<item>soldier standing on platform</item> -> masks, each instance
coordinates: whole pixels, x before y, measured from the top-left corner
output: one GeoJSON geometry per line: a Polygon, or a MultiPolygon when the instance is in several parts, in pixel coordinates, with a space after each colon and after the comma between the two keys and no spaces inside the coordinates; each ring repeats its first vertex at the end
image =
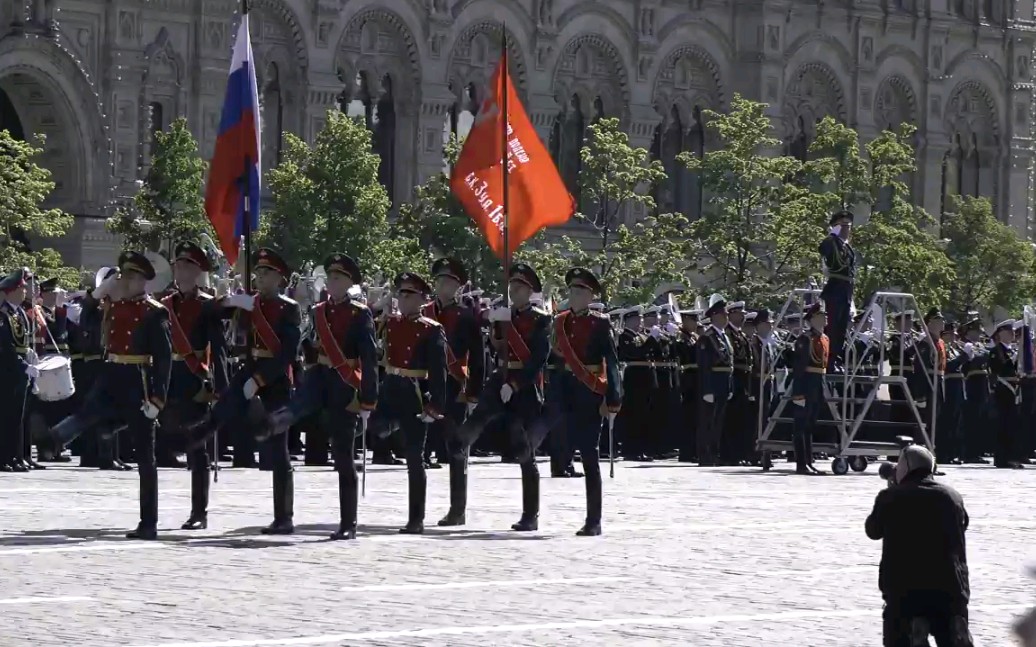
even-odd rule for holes
{"type": "Polygon", "coordinates": [[[28,316],[22,307],[33,274],[26,268],[15,270],[0,281],[0,289],[3,299],[0,303],[0,402],[5,422],[0,428],[0,472],[26,472],[30,468],[22,461],[24,421],[31,380],[39,374],[34,364],[35,352],[32,348],[28,316]]]}
{"type": "Polygon", "coordinates": [[[468,274],[462,263],[456,259],[442,258],[431,265],[436,297],[424,310],[426,316],[442,325],[447,342],[445,346],[448,376],[446,388],[444,418],[430,425],[429,433],[438,439],[438,447],[449,460],[450,506],[448,513],[438,522],[438,526],[460,526],[466,523],[467,482],[468,462],[470,447],[461,441],[457,433],[468,413],[476,406],[484,378],[484,346],[480,323],[480,312],[475,304],[466,298],[458,300],[458,294],[462,286],[468,282],[468,274]]]}
{"type": "Polygon", "coordinates": [[[681,324],[676,343],[676,359],[679,363],[681,409],[682,423],[680,429],[678,462],[693,462],[697,461],[696,450],[697,446],[696,442],[698,423],[698,399],[697,395],[699,378],[698,374],[697,343],[699,336],[699,321],[702,311],[695,309],[681,311],[681,324]]]}
{"type": "Polygon", "coordinates": [[[989,371],[993,385],[993,398],[997,413],[996,443],[994,457],[994,465],[998,468],[1024,468],[1017,460],[1016,438],[1020,431],[1018,410],[1020,397],[1018,368],[1015,351],[1011,345],[1014,339],[1014,320],[1008,319],[997,325],[993,337],[993,344],[989,358],[989,371]]]}
{"type": "MultiPolygon", "coordinates": [[[[146,294],[147,282],[155,278],[155,269],[143,254],[127,250],[118,259],[119,278],[111,277],[93,292],[96,299],[111,298],[104,302],[103,336],[105,341],[106,361],[102,372],[79,412],[65,419],[51,431],[63,447],[89,428],[102,425],[101,433],[107,433],[118,424],[126,425],[131,436],[140,476],[140,524],[127,538],[155,540],[157,533],[158,485],[155,458],[155,421],[167,400],[172,352],[168,316],[164,307],[146,294]]],[[[94,299],[86,308],[96,308],[100,304],[94,299]]]]}
{"type": "Polygon", "coordinates": [[[796,460],[796,474],[822,474],[813,464],[812,437],[821,408],[825,402],[824,383],[830,352],[830,343],[823,331],[827,323],[827,317],[823,301],[811,305],[804,314],[811,328],[796,339],[794,348],[795,358],[792,387],[792,397],[794,424],[794,449],[796,460]]]}
{"type": "Polygon", "coordinates": [[[833,368],[834,362],[844,362],[844,346],[850,323],[850,313],[852,306],[856,264],[855,252],[849,243],[854,217],[850,211],[842,210],[833,214],[829,221],[830,233],[819,245],[819,250],[823,263],[827,280],[821,294],[830,317],[830,325],[827,332],[830,340],[832,352],[829,358],[833,368]]]}
{"type": "Polygon", "coordinates": [[[424,530],[427,478],[424,463],[424,452],[428,426],[443,419],[446,408],[447,372],[446,336],[442,324],[420,314],[433,290],[422,277],[413,273],[402,273],[394,279],[398,313],[386,315],[383,332],[385,374],[377,411],[378,424],[390,428],[398,425],[403,434],[408,478],[408,522],[399,532],[405,534],[422,534],[424,530]]]}
{"type": "Polygon", "coordinates": [[[350,540],[356,537],[358,498],[355,441],[360,421],[366,422],[377,405],[378,393],[378,366],[373,315],[365,305],[349,298],[350,289],[362,283],[362,272],[353,258],[337,252],[323,262],[326,278],[327,298],[314,306],[311,315],[315,334],[313,345],[317,355],[315,364],[307,369],[288,406],[273,415],[276,433],[283,433],[297,422],[323,410],[320,423],[327,425],[339,484],[340,526],[331,536],[331,540],[350,540]]]}
{"type": "Polygon", "coordinates": [[[719,466],[719,455],[728,402],[733,396],[734,349],[728,335],[727,304],[720,295],[715,294],[710,297],[710,304],[705,313],[710,325],[699,338],[697,344],[700,401],[699,406],[699,424],[697,438],[699,465],[704,466],[719,466]]]}
{"type": "Polygon", "coordinates": [[[565,279],[569,290],[569,308],[555,316],[551,333],[552,347],[551,363],[558,369],[553,375],[547,398],[548,415],[542,423],[567,434],[570,446],[579,450],[586,480],[587,514],[584,526],[577,533],[580,537],[601,535],[602,499],[602,478],[599,457],[599,446],[603,419],[612,425],[621,406],[621,389],[615,344],[607,317],[588,309],[593,297],[601,293],[600,283],[592,272],[584,268],[573,268],[567,272],[565,279]]]}
{"type": "Polygon", "coordinates": [[[987,405],[990,397],[989,352],[982,342],[985,332],[977,313],[969,313],[969,320],[963,325],[964,343],[961,349],[966,358],[962,367],[965,384],[965,397],[962,409],[963,444],[961,460],[966,464],[988,464],[987,460],[982,457],[988,417],[987,405]]]}
{"type": "MultiPolygon", "coordinates": [[[[258,252],[254,267],[256,294],[239,294],[226,297],[220,301],[223,308],[239,310],[233,314],[234,324],[252,338],[251,352],[212,408],[208,417],[190,432],[193,439],[188,448],[192,452],[204,443],[219,429],[225,428],[232,421],[239,424],[256,416],[250,411],[260,407],[268,413],[285,406],[290,400],[293,379],[292,366],[296,360],[300,344],[301,311],[298,304],[280,293],[291,273],[285,261],[272,249],[262,248],[258,252]]],[[[274,520],[261,533],[280,535],[293,533],[294,487],[293,471],[288,450],[288,434],[281,433],[264,438],[259,448],[261,469],[272,470],[274,520]]]]}
{"type": "MultiPolygon", "coordinates": [[[[205,416],[214,393],[222,393],[228,386],[226,349],[219,303],[198,287],[201,277],[212,269],[204,250],[195,243],[184,241],[175,246],[173,267],[174,289],[160,301],[168,313],[173,353],[168,402],[160,417],[160,423],[167,433],[180,431],[183,425],[199,421],[205,416]]],[[[210,483],[210,457],[205,444],[188,453],[188,462],[191,473],[191,513],[182,530],[206,529],[210,483]]]]}
{"type": "Polygon", "coordinates": [[[492,327],[491,342],[497,353],[499,368],[488,380],[477,405],[461,430],[462,437],[470,444],[488,424],[500,421],[517,455],[522,477],[522,517],[511,528],[516,531],[534,531],[538,529],[540,476],[536,462],[536,452],[550,428],[540,420],[543,402],[543,373],[550,354],[550,314],[531,305],[532,294],[542,292],[542,283],[532,267],[524,263],[516,263],[510,269],[508,286],[511,308],[499,307],[488,313],[492,327]]]}

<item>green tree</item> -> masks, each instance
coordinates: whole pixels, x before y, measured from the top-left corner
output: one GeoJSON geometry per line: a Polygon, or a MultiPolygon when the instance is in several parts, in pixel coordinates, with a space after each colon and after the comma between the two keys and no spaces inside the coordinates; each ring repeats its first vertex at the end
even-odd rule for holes
{"type": "Polygon", "coordinates": [[[188,127],[186,119],[181,117],[173,121],[166,130],[155,133],[155,148],[152,155],[151,166],[138,192],[134,197],[132,209],[121,209],[106,222],[108,231],[123,236],[126,248],[156,251],[163,247],[168,253],[178,240],[196,240],[202,233],[211,233],[211,228],[204,209],[203,186],[206,163],[200,156],[197,142],[188,127]]]}
{"type": "MultiPolygon", "coordinates": [[[[393,237],[416,241],[420,249],[427,250],[431,256],[452,256],[465,264],[473,284],[492,289],[499,289],[502,278],[502,266],[488,246],[483,235],[451,192],[449,175],[444,172],[434,174],[422,185],[416,187],[413,199],[401,205],[398,216],[391,226],[393,237]]],[[[444,162],[451,168],[459,156],[462,142],[452,135],[443,148],[444,162]]]]}
{"type": "Polygon", "coordinates": [[[942,221],[942,235],[948,239],[946,253],[955,271],[956,279],[951,286],[946,308],[962,316],[972,309],[990,310],[1000,308],[1016,313],[1032,298],[1027,289],[1031,286],[1034,257],[1032,246],[1016,234],[1014,230],[996,219],[990,201],[984,198],[954,196],[942,221]]]}
{"type": "Polygon", "coordinates": [[[866,160],[862,156],[856,132],[827,117],[818,124],[817,137],[809,150],[817,160],[809,163],[806,170],[815,182],[823,185],[826,190],[818,192],[827,208],[825,213],[863,203],[874,208],[866,221],[858,220],[853,229],[853,245],[859,256],[856,291],[858,299],[880,290],[911,292],[923,307],[944,303],[953,275],[953,270],[938,240],[933,234],[934,220],[924,209],[909,202],[909,188],[904,180],[916,171],[915,153],[910,141],[915,127],[903,124],[898,131],[884,131],[866,145],[866,160]]]}
{"type": "Polygon", "coordinates": [[[428,253],[422,249],[416,240],[393,237],[388,222],[388,214],[391,204],[385,189],[378,180],[379,156],[372,152],[370,131],[361,123],[338,110],[328,111],[325,125],[312,146],[293,134],[285,133],[282,162],[268,173],[267,182],[273,194],[273,204],[264,214],[259,243],[276,247],[293,267],[301,267],[308,262],[319,264],[332,252],[344,252],[356,258],[372,281],[389,280],[401,270],[424,270],[428,263],[428,253]]]}
{"type": "Polygon", "coordinates": [[[707,126],[718,135],[720,146],[699,157],[690,153],[682,153],[677,159],[693,172],[698,173],[706,199],[702,217],[691,224],[687,231],[693,245],[691,267],[697,271],[707,292],[719,291],[729,298],[751,299],[753,303],[774,305],[792,287],[803,284],[818,268],[816,244],[822,235],[825,218],[814,193],[792,182],[802,171],[802,162],[792,157],[772,155],[781,145],[772,134],[771,120],[765,113],[767,105],[735,95],[728,113],[705,111],[707,126]]]}
{"type": "Polygon", "coordinates": [[[63,288],[72,289],[78,287],[78,270],[65,267],[57,251],[47,248],[33,251],[26,243],[28,237],[55,238],[63,236],[73,224],[73,217],[57,209],[40,207],[55,187],[51,172],[37,164],[37,159],[43,152],[44,139],[41,135],[35,142],[15,140],[6,129],[0,132],[0,268],[6,273],[20,267],[29,267],[42,278],[58,277],[63,288]]]}

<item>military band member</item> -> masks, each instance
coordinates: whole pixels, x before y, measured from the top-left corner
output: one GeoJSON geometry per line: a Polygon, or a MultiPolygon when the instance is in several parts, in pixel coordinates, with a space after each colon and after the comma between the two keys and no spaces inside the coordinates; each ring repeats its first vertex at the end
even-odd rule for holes
{"type": "MultiPolygon", "coordinates": [[[[908,378],[911,394],[915,401],[930,438],[932,426],[932,403],[942,390],[942,383],[946,368],[946,351],[941,336],[946,321],[938,308],[931,308],[924,317],[925,334],[915,339],[914,371],[908,378]],[[933,382],[936,388],[933,393],[933,382]]],[[[914,439],[917,444],[924,444],[919,432],[914,439]]]]}
{"type": "MultiPolygon", "coordinates": [[[[251,338],[251,352],[218,399],[203,423],[192,430],[193,441],[188,446],[192,451],[210,438],[215,432],[233,422],[239,423],[250,419],[261,422],[256,410],[261,409],[268,413],[278,410],[289,402],[293,382],[292,367],[297,357],[301,334],[301,312],[298,304],[281,293],[291,272],[286,262],[274,250],[263,248],[258,251],[254,269],[254,282],[257,294],[239,294],[223,298],[221,305],[228,310],[238,310],[233,315],[234,326],[251,338]]],[[[272,470],[274,520],[261,533],[280,535],[293,533],[294,487],[293,471],[288,450],[288,434],[281,433],[263,438],[259,448],[261,469],[272,470]]]]}
{"type": "Polygon", "coordinates": [[[422,534],[424,530],[427,478],[424,462],[424,453],[428,425],[443,419],[446,406],[447,357],[445,332],[441,324],[420,314],[432,289],[422,277],[413,273],[402,273],[394,281],[398,312],[386,315],[383,330],[383,343],[385,372],[377,411],[378,423],[399,428],[403,435],[408,478],[408,522],[399,532],[405,534],[422,534]]]}
{"type": "Polygon", "coordinates": [[[623,366],[623,390],[625,403],[616,420],[616,447],[620,441],[623,458],[629,460],[644,460],[650,458],[645,428],[652,422],[651,399],[656,383],[656,377],[647,342],[649,335],[644,332],[643,321],[644,308],[638,305],[627,309],[623,316],[623,327],[617,342],[617,351],[620,362],[623,366]]]}
{"type": "Polygon", "coordinates": [[[963,439],[962,458],[963,463],[989,464],[983,455],[987,425],[987,405],[990,399],[989,352],[982,340],[985,333],[977,313],[969,313],[969,320],[964,324],[963,329],[965,339],[961,349],[966,358],[962,367],[965,383],[965,398],[962,410],[963,439]]]}
{"type": "Polygon", "coordinates": [[[424,315],[441,324],[446,338],[447,378],[444,417],[429,426],[429,435],[437,439],[437,445],[449,460],[450,508],[446,515],[438,522],[438,526],[458,526],[466,524],[467,481],[468,463],[470,447],[459,439],[457,431],[469,412],[475,408],[484,379],[484,348],[479,316],[480,312],[469,298],[458,298],[459,291],[468,281],[468,272],[460,261],[450,258],[441,258],[434,262],[431,269],[435,287],[435,299],[424,307],[424,315]]]}
{"type": "Polygon", "coordinates": [[[31,272],[26,268],[20,268],[0,280],[0,292],[3,298],[0,302],[0,402],[5,422],[0,427],[0,472],[26,472],[29,468],[23,459],[24,444],[23,439],[25,410],[28,398],[31,379],[38,375],[38,369],[33,365],[35,353],[32,348],[29,320],[22,306],[32,278],[31,272]]]}
{"type": "Polygon", "coordinates": [[[832,350],[829,360],[833,363],[844,359],[844,347],[846,336],[850,323],[850,312],[852,307],[856,265],[855,253],[849,242],[854,218],[853,212],[842,210],[832,215],[829,221],[830,233],[818,246],[825,270],[827,280],[821,294],[830,317],[829,333],[832,350]]]}
{"type": "MultiPolygon", "coordinates": [[[[888,388],[890,400],[893,405],[890,418],[907,428],[912,429],[916,428],[917,420],[907,401],[906,389],[916,379],[914,375],[918,361],[916,357],[918,336],[913,328],[914,310],[905,310],[892,314],[894,329],[889,343],[887,355],[891,376],[905,378],[907,386],[891,383],[888,388]]],[[[917,399],[912,392],[911,396],[917,399]]],[[[914,432],[910,434],[916,436],[914,432]]]]}
{"type": "Polygon", "coordinates": [[[944,464],[961,464],[963,441],[961,435],[961,413],[965,398],[965,376],[963,371],[967,358],[962,349],[962,344],[957,340],[956,327],[951,323],[946,323],[941,335],[946,355],[946,365],[944,379],[944,397],[939,401],[937,435],[939,442],[936,447],[938,462],[944,464]]]}
{"type": "Polygon", "coordinates": [[[750,341],[752,356],[752,368],[749,392],[750,418],[747,423],[750,430],[746,450],[754,461],[756,456],[755,443],[759,432],[760,410],[764,421],[769,414],[774,386],[772,376],[776,370],[779,357],[778,343],[773,333],[773,324],[769,309],[762,309],[754,313],[755,332],[750,341]]]}
{"type": "Polygon", "coordinates": [[[678,462],[693,462],[697,461],[696,450],[697,446],[696,441],[698,426],[698,400],[697,393],[699,379],[697,357],[697,344],[699,336],[699,321],[703,312],[695,309],[681,311],[681,323],[675,346],[676,359],[679,363],[682,427],[678,445],[678,462]]]}
{"type": "Polygon", "coordinates": [[[580,537],[601,535],[602,499],[602,478],[599,457],[599,448],[602,420],[608,420],[611,426],[621,406],[621,388],[615,344],[607,317],[588,308],[594,296],[601,293],[600,283],[592,272],[584,268],[573,268],[567,272],[565,279],[569,290],[569,308],[555,316],[551,330],[552,352],[550,362],[559,369],[553,375],[547,396],[548,425],[567,434],[570,446],[579,450],[586,480],[587,514],[584,526],[577,533],[580,537]]]}
{"type": "MultiPolygon", "coordinates": [[[[160,422],[167,432],[180,432],[181,424],[195,422],[204,417],[214,393],[222,393],[228,386],[226,350],[219,302],[198,287],[203,275],[212,269],[205,251],[192,241],[179,242],[174,251],[173,268],[174,288],[160,300],[168,313],[173,353],[168,403],[160,417],[160,422]]],[[[207,529],[207,511],[209,499],[210,457],[205,444],[192,449],[187,458],[191,473],[191,513],[182,530],[207,529]]]]}
{"type": "Polygon", "coordinates": [[[488,380],[477,405],[462,429],[462,437],[472,442],[489,423],[499,421],[510,441],[521,469],[523,509],[520,520],[511,526],[514,531],[534,531],[538,529],[540,476],[535,458],[536,451],[549,430],[549,426],[540,422],[543,400],[543,372],[550,353],[549,341],[551,316],[531,304],[532,293],[542,293],[542,284],[534,269],[526,263],[516,263],[510,269],[508,287],[511,307],[497,307],[488,315],[492,324],[491,341],[496,352],[499,367],[488,380]]]}
{"type": "Polygon", "coordinates": [[[796,339],[794,349],[795,357],[792,398],[794,423],[794,448],[796,460],[796,474],[818,474],[822,473],[813,465],[812,437],[821,408],[825,401],[824,382],[829,360],[830,343],[823,331],[828,323],[824,302],[816,302],[807,309],[805,316],[809,323],[809,331],[802,334],[796,339]]]}
{"type": "Polygon", "coordinates": [[[989,356],[989,371],[992,384],[993,399],[997,412],[996,440],[994,458],[994,465],[999,468],[1023,468],[1017,461],[1015,445],[1015,437],[1019,432],[1019,420],[1018,411],[1020,395],[1019,390],[1019,379],[1016,352],[1012,345],[1014,339],[1013,320],[1008,319],[997,325],[993,337],[993,344],[989,356]]]}
{"type": "MultiPolygon", "coordinates": [[[[56,277],[39,282],[40,299],[36,309],[45,325],[37,328],[36,342],[38,356],[53,355],[69,356],[67,308],[64,304],[64,291],[60,289],[56,277]]],[[[38,423],[50,427],[74,412],[72,400],[68,399],[52,402],[45,402],[31,395],[32,409],[38,423]]],[[[55,447],[38,446],[38,457],[41,462],[70,462],[70,458],[62,454],[61,448],[55,447]]],[[[27,431],[26,436],[27,441],[32,437],[27,431]]],[[[37,464],[37,469],[44,468],[37,464]]]]}
{"type": "Polygon", "coordinates": [[[734,349],[728,335],[727,302],[719,295],[712,295],[705,317],[710,321],[704,333],[698,338],[697,351],[699,374],[699,391],[701,399],[699,406],[698,451],[699,464],[703,466],[719,466],[719,455],[728,402],[733,396],[734,349]]]}
{"type": "Polygon", "coordinates": [[[328,427],[339,484],[340,526],[329,538],[333,540],[350,540],[356,537],[358,499],[357,474],[355,463],[355,441],[360,421],[366,422],[378,403],[378,366],[373,315],[368,308],[350,297],[350,289],[362,283],[362,272],[355,260],[341,252],[328,257],[323,264],[326,276],[327,298],[314,306],[311,316],[314,326],[313,346],[317,354],[316,362],[306,370],[290,404],[274,416],[280,432],[315,413],[324,412],[320,422],[328,427]]]}
{"type": "Polygon", "coordinates": [[[106,433],[119,424],[126,425],[131,436],[140,479],[140,524],[126,537],[137,539],[155,539],[157,532],[158,489],[155,456],[155,421],[166,402],[170,380],[171,346],[168,314],[164,307],[146,294],[147,282],[155,278],[155,268],[142,253],[127,250],[118,259],[119,274],[108,279],[94,291],[94,300],[83,309],[100,307],[104,310],[103,329],[106,357],[102,372],[79,412],[65,419],[52,430],[54,435],[64,446],[91,427],[102,426],[101,432],[106,433]]]}
{"type": "Polygon", "coordinates": [[[752,367],[752,355],[748,336],[743,329],[746,315],[744,301],[738,301],[727,304],[727,337],[732,346],[734,366],[731,397],[728,403],[725,417],[724,434],[721,440],[721,458],[724,463],[734,465],[746,462],[748,447],[754,447],[754,438],[750,436],[754,426],[748,418],[750,378],[752,367]]]}

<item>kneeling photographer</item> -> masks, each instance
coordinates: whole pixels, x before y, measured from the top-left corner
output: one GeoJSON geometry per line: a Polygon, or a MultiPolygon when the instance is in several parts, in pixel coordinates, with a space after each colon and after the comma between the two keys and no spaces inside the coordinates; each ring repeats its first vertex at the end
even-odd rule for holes
{"type": "Polygon", "coordinates": [[[883,631],[885,647],[909,647],[926,646],[930,634],[939,647],[973,647],[968,625],[969,577],[966,554],[965,534],[969,521],[961,496],[955,489],[934,480],[935,459],[925,447],[911,445],[903,448],[893,474],[889,475],[889,487],[878,494],[864,527],[869,538],[883,541],[879,578],[879,586],[884,600],[883,631]]]}

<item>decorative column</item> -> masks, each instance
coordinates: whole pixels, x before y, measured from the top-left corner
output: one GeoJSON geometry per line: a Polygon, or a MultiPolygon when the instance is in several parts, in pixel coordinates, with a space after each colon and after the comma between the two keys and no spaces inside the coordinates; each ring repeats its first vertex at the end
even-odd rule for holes
{"type": "Polygon", "coordinates": [[[445,164],[443,150],[451,108],[456,104],[456,97],[444,83],[426,83],[422,90],[422,99],[417,120],[418,134],[415,161],[416,165],[414,179],[410,186],[421,185],[436,174],[443,172],[445,164]]]}

